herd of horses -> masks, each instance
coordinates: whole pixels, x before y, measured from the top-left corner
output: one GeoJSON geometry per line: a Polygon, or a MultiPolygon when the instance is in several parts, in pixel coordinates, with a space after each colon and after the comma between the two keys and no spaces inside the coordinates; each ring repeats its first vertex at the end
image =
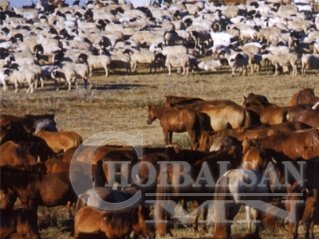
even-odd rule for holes
{"type": "Polygon", "coordinates": [[[269,102],[265,96],[251,93],[244,99],[243,107],[230,100],[206,100],[198,98],[174,96],[166,96],[164,106],[155,105],[149,106],[147,123],[152,124],[157,118],[163,130],[166,147],[107,145],[94,146],[82,144],[82,136],[70,131],[58,131],[53,114],[23,116],[1,115],[0,120],[0,183],[0,238],[40,238],[38,222],[38,207],[66,206],[73,223],[72,234],[75,238],[124,238],[132,236],[150,238],[172,234],[173,215],[163,207],[163,202],[182,202],[183,207],[187,212],[190,203],[198,205],[194,222],[187,222],[197,231],[206,231],[209,227],[213,228],[213,238],[231,238],[232,221],[245,201],[254,200],[268,202],[262,210],[254,205],[246,205],[246,210],[249,234],[241,238],[259,238],[260,224],[264,224],[266,228],[277,225],[275,221],[281,208],[286,211],[286,217],[281,223],[287,223],[287,237],[298,238],[298,230],[300,221],[305,227],[305,238],[315,238],[314,228],[319,222],[319,180],[316,174],[319,169],[319,111],[316,107],[319,100],[312,89],[302,89],[291,97],[287,106],[280,106],[269,102]],[[134,206],[118,211],[98,209],[97,195],[106,202],[117,203],[123,202],[133,197],[138,192],[142,192],[143,197],[134,206]],[[183,149],[172,144],[172,134],[187,131],[192,144],[191,149],[183,149]],[[108,166],[110,162],[129,162],[128,167],[110,184],[110,170],[108,166]],[[202,211],[204,220],[209,216],[208,206],[205,202],[213,199],[213,225],[205,223],[200,226],[199,219],[202,211]],[[190,165],[189,175],[192,180],[191,186],[180,187],[186,165],[190,165]],[[292,175],[287,175],[287,165],[291,165],[304,176],[298,179],[292,175]],[[122,187],[118,181],[126,177],[129,185],[122,187]],[[73,186],[74,181],[83,191],[75,193],[73,186]],[[160,183],[164,176],[169,187],[165,187],[160,183]],[[148,187],[140,187],[148,183],[151,177],[156,177],[148,187]],[[252,175],[257,180],[247,188],[252,175]],[[127,175],[134,170],[138,172],[133,178],[127,175]],[[216,184],[208,186],[207,176],[216,184]],[[221,168],[220,164],[227,165],[226,172],[221,168]],[[136,151],[142,151],[143,155],[138,155],[136,151]],[[248,197],[251,192],[254,196],[248,197]],[[154,202],[153,207],[149,202],[154,202]]]}

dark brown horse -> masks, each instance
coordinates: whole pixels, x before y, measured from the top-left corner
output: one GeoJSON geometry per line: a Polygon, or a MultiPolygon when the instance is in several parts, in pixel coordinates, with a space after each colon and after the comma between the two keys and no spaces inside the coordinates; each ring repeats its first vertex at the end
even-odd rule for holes
{"type": "Polygon", "coordinates": [[[12,141],[8,141],[1,145],[0,146],[0,155],[1,153],[0,162],[0,166],[22,166],[32,164],[34,164],[39,161],[43,162],[50,158],[56,156],[53,152],[41,138],[32,137],[34,140],[24,142],[16,143],[12,141]]]}
{"type": "Polygon", "coordinates": [[[308,104],[312,105],[319,101],[319,96],[316,96],[313,88],[305,88],[307,89],[303,89],[297,92],[290,98],[289,103],[290,106],[298,105],[303,104],[308,104]]]}
{"type": "Polygon", "coordinates": [[[37,220],[37,213],[35,210],[25,209],[8,209],[4,210],[0,210],[0,238],[6,239],[13,238],[41,239],[39,232],[37,220]]]}
{"type": "Polygon", "coordinates": [[[148,111],[148,118],[147,122],[150,126],[154,120],[158,119],[163,130],[165,142],[165,145],[172,144],[172,138],[173,132],[188,132],[190,137],[193,149],[196,149],[198,147],[198,143],[201,131],[200,121],[198,116],[196,112],[191,110],[185,109],[179,109],[157,106],[149,106],[148,111]]]}
{"type": "Polygon", "coordinates": [[[32,209],[36,209],[40,205],[44,206],[51,207],[62,205],[67,205],[68,202],[76,202],[76,196],[72,188],[70,181],[68,172],[49,174],[44,176],[44,165],[40,165],[30,166],[26,169],[21,169],[5,167],[1,167],[1,178],[3,183],[0,187],[12,189],[20,200],[22,205],[28,208],[32,209]]]}

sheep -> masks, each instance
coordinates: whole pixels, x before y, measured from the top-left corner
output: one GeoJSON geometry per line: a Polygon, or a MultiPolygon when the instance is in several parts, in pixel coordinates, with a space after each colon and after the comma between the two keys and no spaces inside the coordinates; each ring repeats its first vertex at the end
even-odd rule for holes
{"type": "Polygon", "coordinates": [[[210,60],[208,61],[203,61],[198,64],[198,66],[201,70],[208,71],[218,71],[216,70],[222,66],[222,65],[220,60],[210,60]]]}
{"type": "Polygon", "coordinates": [[[7,90],[7,86],[8,76],[10,73],[9,69],[5,68],[4,68],[0,70],[0,82],[3,86],[3,91],[6,92],[7,90]]]}
{"type": "Polygon", "coordinates": [[[319,75],[319,54],[303,54],[301,60],[302,65],[301,70],[303,76],[305,76],[307,70],[310,69],[316,69],[317,74],[319,75]]]}
{"type": "Polygon", "coordinates": [[[319,54],[319,41],[317,41],[315,42],[313,48],[314,46],[314,52],[312,53],[317,54],[319,54]]]}
{"type": "Polygon", "coordinates": [[[262,55],[263,60],[265,59],[269,60],[271,64],[275,66],[275,71],[274,75],[278,75],[278,69],[280,65],[283,69],[283,72],[288,72],[289,68],[289,64],[291,66],[293,70],[292,72],[293,76],[296,76],[298,74],[297,67],[297,62],[298,58],[297,54],[293,53],[285,53],[279,52],[281,53],[271,54],[266,54],[262,55]]]}
{"type": "Polygon", "coordinates": [[[173,68],[177,68],[181,67],[182,69],[182,74],[184,75],[188,75],[189,69],[189,67],[190,55],[189,55],[185,53],[179,53],[177,54],[171,54],[167,55],[165,63],[166,68],[167,67],[169,77],[171,74],[171,69],[173,68]]]}
{"type": "Polygon", "coordinates": [[[243,53],[237,53],[239,52],[232,54],[231,55],[227,57],[227,59],[232,71],[232,76],[235,76],[235,73],[236,69],[241,68],[241,73],[239,74],[245,73],[243,74],[247,75],[247,66],[249,62],[249,58],[247,54],[243,53]]]}
{"type": "Polygon", "coordinates": [[[16,69],[11,71],[8,76],[8,81],[14,84],[15,88],[15,93],[18,93],[20,83],[26,83],[28,84],[28,88],[26,91],[27,93],[31,93],[31,95],[34,91],[34,86],[38,76],[37,73],[36,73],[30,69],[26,68],[22,68],[20,69],[16,69]]]}
{"type": "MultiPolygon", "coordinates": [[[[156,54],[148,50],[144,49],[142,49],[142,50],[138,52],[133,52],[135,53],[131,54],[131,68],[134,73],[135,73],[137,64],[148,64],[152,67],[153,62],[154,63],[156,58],[156,54]]],[[[151,68],[150,67],[150,71],[153,69],[151,68]]]]}
{"type": "Polygon", "coordinates": [[[81,53],[83,54],[80,54],[78,58],[79,58],[80,62],[85,63],[87,63],[89,68],[89,75],[92,76],[93,74],[93,69],[103,68],[105,71],[105,77],[108,77],[109,73],[109,66],[111,62],[111,58],[109,56],[105,55],[96,55],[81,53]]]}
{"type": "Polygon", "coordinates": [[[170,55],[183,54],[187,54],[188,52],[186,47],[181,45],[169,46],[163,46],[162,44],[158,44],[158,45],[154,47],[155,48],[150,47],[150,51],[158,53],[161,53],[166,56],[170,55]]]}
{"type": "Polygon", "coordinates": [[[59,90],[58,83],[58,81],[65,81],[68,85],[68,92],[69,90],[70,92],[72,83],[74,82],[76,86],[76,90],[78,88],[77,77],[78,76],[75,68],[73,64],[69,62],[65,62],[63,65],[58,67],[59,68],[54,69],[52,73],[51,74],[52,78],[55,80],[56,90],[59,90]]]}

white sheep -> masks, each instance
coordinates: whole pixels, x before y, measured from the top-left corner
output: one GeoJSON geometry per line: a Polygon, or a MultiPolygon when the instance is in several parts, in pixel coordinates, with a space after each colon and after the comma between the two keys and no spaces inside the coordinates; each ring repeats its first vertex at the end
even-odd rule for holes
{"type": "Polygon", "coordinates": [[[216,69],[219,69],[222,65],[220,61],[221,60],[211,60],[207,61],[203,61],[198,64],[198,66],[201,70],[208,71],[214,71],[214,72],[218,70],[216,69]]]}
{"type": "Polygon", "coordinates": [[[182,53],[178,53],[180,54],[171,54],[167,55],[165,63],[165,67],[166,66],[168,70],[168,74],[170,77],[172,68],[182,68],[182,74],[184,75],[188,75],[189,69],[189,65],[190,57],[188,54],[182,53]]]}
{"type": "Polygon", "coordinates": [[[79,55],[79,59],[83,60],[81,61],[87,63],[89,68],[89,75],[92,76],[93,74],[93,69],[97,69],[102,68],[105,70],[105,76],[107,77],[109,74],[109,66],[111,62],[111,58],[109,56],[105,55],[93,55],[89,53],[85,54],[83,53],[79,55]]]}

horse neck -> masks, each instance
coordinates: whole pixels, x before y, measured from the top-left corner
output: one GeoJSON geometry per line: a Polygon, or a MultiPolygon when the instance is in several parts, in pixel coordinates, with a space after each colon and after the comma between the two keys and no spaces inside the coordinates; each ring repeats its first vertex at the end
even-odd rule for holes
{"type": "Polygon", "coordinates": [[[166,108],[161,106],[155,106],[153,110],[156,116],[156,117],[160,119],[166,110],[166,108]]]}

